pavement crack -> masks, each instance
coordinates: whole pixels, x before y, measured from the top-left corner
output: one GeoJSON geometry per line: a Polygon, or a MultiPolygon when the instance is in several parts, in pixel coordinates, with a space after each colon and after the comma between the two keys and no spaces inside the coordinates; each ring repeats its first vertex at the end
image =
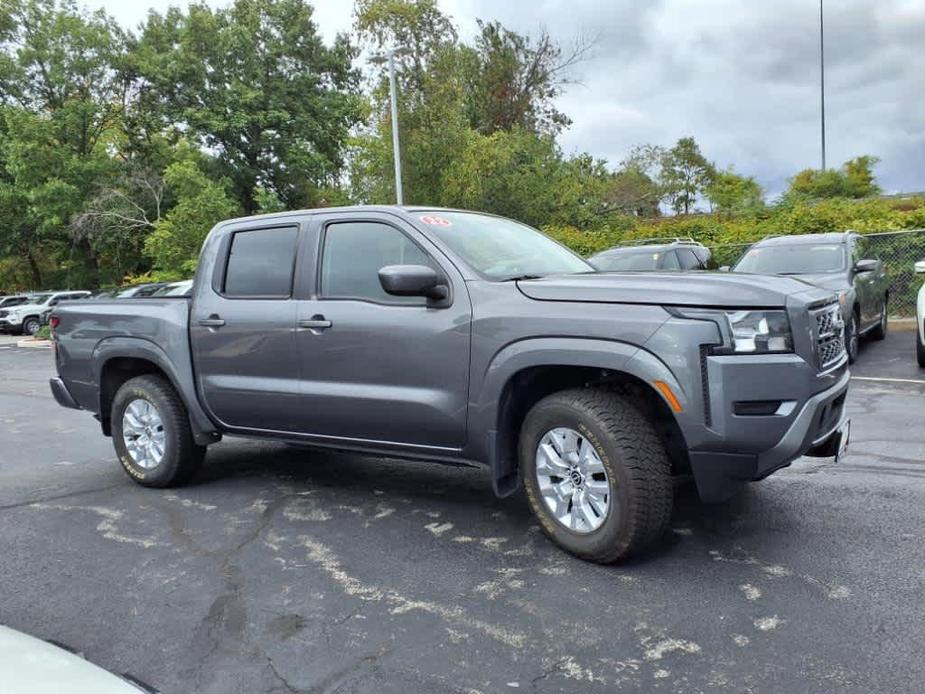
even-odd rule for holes
{"type": "Polygon", "coordinates": [[[274,664],[271,657],[267,656],[267,664],[268,668],[272,674],[280,683],[284,687],[285,691],[295,694],[299,694],[307,690],[298,688],[289,682],[279,671],[274,664]]]}
{"type": "Polygon", "coordinates": [[[120,482],[102,487],[58,494],[45,497],[31,499],[0,506],[0,512],[8,510],[13,510],[24,507],[66,499],[74,497],[108,491],[114,489],[125,486],[125,482],[120,482]]]}

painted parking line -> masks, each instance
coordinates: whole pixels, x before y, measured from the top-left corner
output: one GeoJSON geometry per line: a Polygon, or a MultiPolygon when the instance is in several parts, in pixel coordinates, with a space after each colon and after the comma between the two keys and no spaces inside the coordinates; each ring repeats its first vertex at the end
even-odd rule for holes
{"type": "Polygon", "coordinates": [[[878,377],[851,376],[851,380],[874,382],[901,383],[918,384],[925,385],[925,380],[900,378],[878,377]]]}

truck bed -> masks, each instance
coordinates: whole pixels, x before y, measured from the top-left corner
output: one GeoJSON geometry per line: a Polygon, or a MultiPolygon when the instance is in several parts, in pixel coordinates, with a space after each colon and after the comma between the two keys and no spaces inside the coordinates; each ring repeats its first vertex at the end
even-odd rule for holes
{"type": "Polygon", "coordinates": [[[55,333],[56,341],[55,358],[60,377],[80,407],[99,414],[100,373],[109,352],[118,350],[119,358],[130,358],[135,353],[140,358],[156,359],[159,355],[158,365],[168,371],[179,384],[193,384],[193,372],[189,342],[190,299],[186,297],[99,300],[63,303],[56,308],[54,314],[59,320],[55,333]]]}

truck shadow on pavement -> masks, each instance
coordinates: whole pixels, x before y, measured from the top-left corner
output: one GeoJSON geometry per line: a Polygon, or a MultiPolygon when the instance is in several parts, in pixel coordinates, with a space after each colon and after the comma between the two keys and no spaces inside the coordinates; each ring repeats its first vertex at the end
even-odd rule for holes
{"type": "MultiPolygon", "coordinates": [[[[468,532],[475,527],[492,534],[519,537],[531,530],[539,530],[522,489],[504,500],[493,496],[487,471],[469,466],[380,458],[325,450],[273,444],[236,441],[212,447],[203,469],[189,488],[204,491],[212,487],[241,489],[250,480],[288,490],[293,496],[312,494],[319,509],[355,508],[359,500],[399,502],[428,518],[451,519],[457,532],[468,532]]],[[[672,531],[649,549],[621,563],[623,567],[647,564],[671,553],[685,535],[733,543],[738,533],[746,530],[752,538],[763,531],[757,519],[774,516],[776,526],[788,521],[788,510],[767,499],[752,484],[724,504],[706,504],[700,501],[692,482],[676,487],[672,531]]],[[[557,551],[550,542],[549,550],[557,551]]]]}

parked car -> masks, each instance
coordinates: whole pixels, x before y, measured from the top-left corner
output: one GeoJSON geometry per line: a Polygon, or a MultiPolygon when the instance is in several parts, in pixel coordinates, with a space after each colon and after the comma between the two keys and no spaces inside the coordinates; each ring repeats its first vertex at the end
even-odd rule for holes
{"type": "Polygon", "coordinates": [[[4,295],[0,296],[0,309],[12,307],[28,302],[31,296],[27,294],[15,294],[13,295],[4,295]]]}
{"type": "MultiPolygon", "coordinates": [[[[916,317],[916,344],[917,360],[920,367],[925,367],[925,284],[923,284],[919,291],[917,296],[916,317]]],[[[915,263],[915,272],[919,274],[925,274],[925,260],[915,263]]]]}
{"type": "Polygon", "coordinates": [[[152,296],[155,297],[180,296],[189,296],[192,290],[193,284],[193,280],[184,280],[166,284],[158,289],[152,296]]]}
{"type": "Polygon", "coordinates": [[[42,292],[31,295],[28,301],[8,308],[0,309],[0,332],[6,332],[18,334],[34,335],[40,328],[42,324],[42,315],[49,309],[57,306],[59,302],[87,298],[92,294],[88,291],[69,291],[42,292]]]}
{"type": "Polygon", "coordinates": [[[564,549],[589,560],[608,563],[641,549],[667,531],[672,510],[674,476],[692,475],[704,500],[725,500],[750,480],[762,479],[805,453],[838,457],[847,439],[846,395],[849,382],[839,305],[832,292],[790,278],[706,273],[667,278],[658,274],[598,273],[584,260],[534,229],[501,217],[462,211],[408,207],[358,207],[284,213],[225,221],[213,228],[204,244],[191,298],[80,302],[62,306],[52,317],[57,373],[50,387],[59,404],[96,413],[128,476],[143,486],[180,485],[196,473],[208,445],[227,435],[256,437],[391,456],[487,467],[496,495],[508,496],[523,482],[531,508],[547,534],[564,549]]]}
{"type": "Polygon", "coordinates": [[[597,269],[603,271],[673,271],[706,270],[711,257],[709,249],[692,239],[673,239],[647,239],[630,246],[612,248],[601,252],[589,258],[589,262],[597,269]]]}
{"type": "Polygon", "coordinates": [[[846,344],[850,363],[857,358],[861,336],[867,336],[876,340],[884,339],[888,326],[888,308],[890,283],[882,261],[871,253],[867,239],[855,232],[849,232],[768,237],[750,247],[733,268],[733,272],[785,275],[792,276],[836,292],[846,320],[846,344]]]}
{"type": "Polygon", "coordinates": [[[157,690],[129,675],[115,675],[91,663],[75,651],[57,643],[41,640],[0,624],[0,671],[3,685],[0,689],[5,694],[57,694],[64,691],[73,694],[157,694],[157,690]]]}

